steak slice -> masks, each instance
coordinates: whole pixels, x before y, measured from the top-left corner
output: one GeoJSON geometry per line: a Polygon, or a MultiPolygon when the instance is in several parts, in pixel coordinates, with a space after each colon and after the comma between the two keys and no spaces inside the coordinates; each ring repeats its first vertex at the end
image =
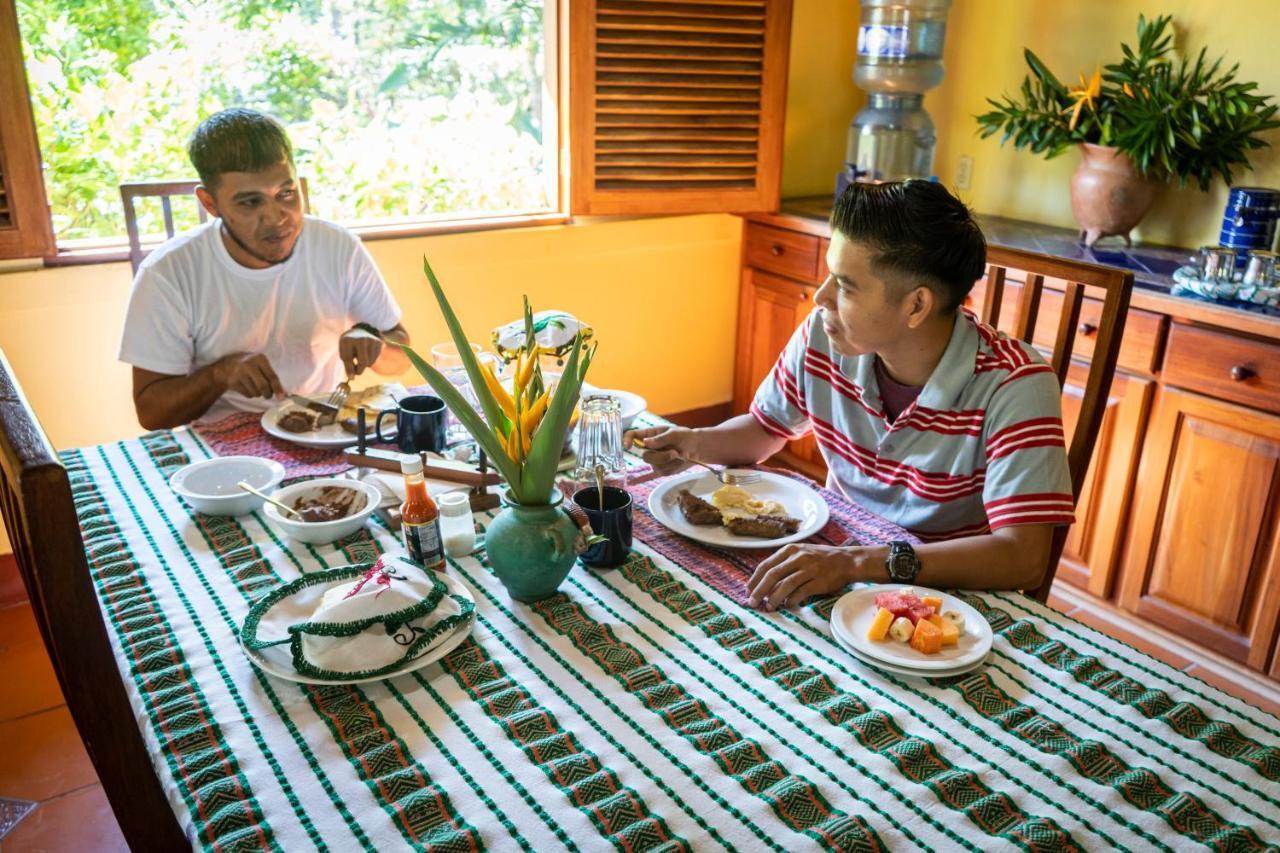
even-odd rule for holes
{"type": "Polygon", "coordinates": [[[694,495],[687,489],[681,489],[676,495],[680,509],[685,517],[692,525],[717,526],[723,524],[723,517],[720,510],[708,502],[694,495]]]}
{"type": "Polygon", "coordinates": [[[288,411],[278,418],[277,425],[282,430],[293,433],[303,433],[316,429],[319,414],[308,410],[294,409],[288,411]]]}
{"type": "Polygon", "coordinates": [[[779,538],[796,532],[800,524],[800,520],[786,516],[766,515],[753,517],[739,517],[731,519],[725,522],[725,526],[735,535],[747,537],[770,538],[779,538]]]}

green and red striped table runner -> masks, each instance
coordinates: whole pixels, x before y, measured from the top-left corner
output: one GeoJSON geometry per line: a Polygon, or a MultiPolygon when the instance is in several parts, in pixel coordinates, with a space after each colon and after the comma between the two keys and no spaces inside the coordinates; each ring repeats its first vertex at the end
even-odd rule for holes
{"type": "Polygon", "coordinates": [[[480,558],[452,562],[450,569],[475,595],[478,617],[473,636],[443,661],[411,675],[362,687],[304,687],[256,672],[239,649],[236,633],[251,602],[275,585],[322,568],[370,560],[397,540],[379,527],[332,547],[288,542],[258,514],[235,520],[195,515],[168,490],[167,479],[179,466],[212,453],[197,434],[181,430],[65,453],[91,564],[112,642],[157,771],[194,847],[213,850],[740,850],[1263,849],[1280,843],[1280,720],[1015,593],[969,596],[997,633],[988,665],[967,676],[934,683],[880,674],[844,653],[827,630],[831,600],[785,613],[761,613],[742,607],[688,566],[698,554],[638,544],[628,565],[606,573],[574,568],[558,596],[534,606],[513,603],[480,558]]]}

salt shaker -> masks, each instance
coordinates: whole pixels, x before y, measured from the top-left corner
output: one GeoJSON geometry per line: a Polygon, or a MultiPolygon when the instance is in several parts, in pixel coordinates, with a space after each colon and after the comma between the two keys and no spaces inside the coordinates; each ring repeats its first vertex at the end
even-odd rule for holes
{"type": "Polygon", "coordinates": [[[464,492],[448,492],[437,496],[440,518],[440,531],[444,550],[450,557],[457,558],[466,556],[476,549],[476,538],[474,521],[468,495],[464,492]]]}

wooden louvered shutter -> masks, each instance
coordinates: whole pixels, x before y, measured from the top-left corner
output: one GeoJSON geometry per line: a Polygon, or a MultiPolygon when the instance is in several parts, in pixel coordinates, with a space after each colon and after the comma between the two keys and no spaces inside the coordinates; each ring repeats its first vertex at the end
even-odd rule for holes
{"type": "Polygon", "coordinates": [[[768,211],[778,206],[792,0],[575,0],[569,3],[569,124],[571,212],[581,214],[618,214],[768,211]]]}
{"type": "Polygon", "coordinates": [[[50,256],[56,251],[43,180],[14,3],[10,0],[0,0],[0,259],[50,256]]]}

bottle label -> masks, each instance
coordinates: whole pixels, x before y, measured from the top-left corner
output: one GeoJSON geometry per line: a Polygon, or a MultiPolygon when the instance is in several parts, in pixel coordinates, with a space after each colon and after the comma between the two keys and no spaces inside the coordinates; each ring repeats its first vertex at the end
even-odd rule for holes
{"type": "Polygon", "coordinates": [[[427,569],[442,569],[444,564],[444,558],[438,519],[424,523],[402,523],[402,532],[405,548],[412,560],[427,569]]]}
{"type": "Polygon", "coordinates": [[[884,58],[905,58],[908,54],[908,46],[909,28],[905,26],[883,25],[862,25],[858,31],[857,53],[861,56],[884,58]]]}

